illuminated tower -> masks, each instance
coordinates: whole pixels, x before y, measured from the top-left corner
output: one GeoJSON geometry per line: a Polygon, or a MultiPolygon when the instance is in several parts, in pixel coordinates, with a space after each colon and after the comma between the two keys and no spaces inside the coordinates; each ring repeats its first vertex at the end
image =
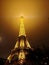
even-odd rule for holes
{"type": "Polygon", "coordinates": [[[24,63],[26,59],[26,55],[28,54],[28,50],[27,52],[28,49],[32,49],[27,39],[24,26],[24,20],[23,16],[21,16],[20,21],[20,29],[18,38],[13,50],[12,50],[10,55],[9,55],[7,59],[9,62],[10,63],[15,60],[17,60],[15,61],[19,64],[23,64],[24,63]]]}

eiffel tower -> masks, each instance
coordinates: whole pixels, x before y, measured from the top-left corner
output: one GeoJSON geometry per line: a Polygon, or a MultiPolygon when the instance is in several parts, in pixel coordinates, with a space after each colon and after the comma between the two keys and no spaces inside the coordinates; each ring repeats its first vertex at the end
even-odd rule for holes
{"type": "MultiPolygon", "coordinates": [[[[26,58],[28,54],[28,50],[31,49],[29,50],[33,50],[33,47],[32,49],[27,39],[26,33],[25,33],[24,20],[23,16],[21,16],[20,19],[20,29],[19,33],[16,44],[15,43],[14,49],[12,49],[11,53],[8,57],[6,62],[6,64],[8,60],[8,63],[12,65],[11,63],[15,60],[17,65],[19,64],[20,65],[24,65],[22,64],[26,62],[26,58]]],[[[14,65],[14,64],[13,63],[13,65],[14,65]]]]}

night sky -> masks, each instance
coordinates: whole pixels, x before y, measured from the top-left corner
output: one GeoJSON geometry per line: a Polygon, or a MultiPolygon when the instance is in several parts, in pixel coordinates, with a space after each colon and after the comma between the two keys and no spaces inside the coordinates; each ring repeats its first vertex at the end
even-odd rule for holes
{"type": "Polygon", "coordinates": [[[47,47],[49,47],[49,0],[0,0],[0,57],[5,58],[7,58],[10,53],[11,49],[13,49],[16,42],[17,38],[19,34],[19,25],[20,21],[19,18],[20,16],[24,16],[24,23],[26,32],[27,38],[31,46],[31,47],[35,48],[40,47],[41,49],[43,44],[47,47]]]}

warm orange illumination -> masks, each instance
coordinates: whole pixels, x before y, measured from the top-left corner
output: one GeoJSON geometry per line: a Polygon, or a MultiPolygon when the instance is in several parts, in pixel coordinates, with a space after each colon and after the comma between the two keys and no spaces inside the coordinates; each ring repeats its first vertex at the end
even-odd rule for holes
{"type": "Polygon", "coordinates": [[[24,17],[22,16],[21,15],[20,21],[23,22],[24,21],[24,17]]]}
{"type": "Polygon", "coordinates": [[[24,45],[24,40],[21,40],[20,43],[20,48],[24,48],[25,44],[24,45]]]}
{"type": "Polygon", "coordinates": [[[26,45],[28,48],[32,48],[31,47],[28,41],[26,39],[26,45]]]}
{"type": "Polygon", "coordinates": [[[18,40],[15,45],[14,49],[17,48],[18,48],[18,40]]]}
{"type": "Polygon", "coordinates": [[[26,36],[25,31],[24,24],[24,20],[23,16],[21,16],[20,21],[20,27],[19,36],[24,35],[22,36],[26,36]]]}
{"type": "Polygon", "coordinates": [[[8,59],[10,64],[11,62],[11,58],[12,60],[13,55],[10,54],[7,59],[7,61],[8,59]]]}
{"type": "Polygon", "coordinates": [[[19,60],[23,60],[22,59],[24,60],[25,58],[25,54],[23,50],[21,50],[19,54],[19,60]]]}

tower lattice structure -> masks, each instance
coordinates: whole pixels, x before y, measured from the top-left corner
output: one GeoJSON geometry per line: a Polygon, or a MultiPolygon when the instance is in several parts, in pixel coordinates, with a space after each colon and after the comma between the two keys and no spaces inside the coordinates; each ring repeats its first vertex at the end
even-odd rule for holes
{"type": "Polygon", "coordinates": [[[19,34],[17,40],[17,41],[14,47],[11,51],[11,54],[8,56],[7,60],[9,61],[10,64],[14,58],[15,59],[21,64],[24,62],[25,62],[26,56],[28,54],[27,50],[30,49],[32,49],[28,41],[26,36],[24,24],[24,20],[23,16],[21,16],[20,21],[20,29],[19,34]]]}

